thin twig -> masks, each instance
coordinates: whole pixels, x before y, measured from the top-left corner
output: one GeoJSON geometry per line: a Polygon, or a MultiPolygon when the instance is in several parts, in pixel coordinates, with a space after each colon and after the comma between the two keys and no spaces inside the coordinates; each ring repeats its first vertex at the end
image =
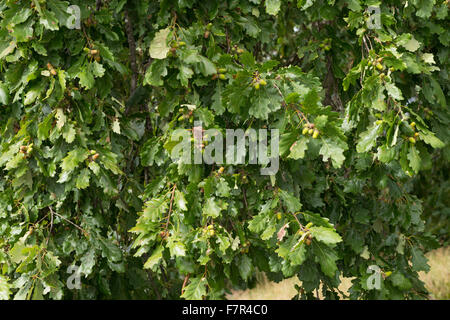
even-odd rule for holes
{"type": "Polygon", "coordinates": [[[46,247],[47,245],[49,240],[53,227],[54,213],[51,207],[49,205],[49,208],[51,215],[50,227],[49,234],[46,240],[46,247]]]}
{"type": "Polygon", "coordinates": [[[188,273],[185,278],[182,286],[181,293],[182,294],[184,293],[184,289],[189,279],[190,275],[189,273],[188,273]]]}
{"type": "MultiPolygon", "coordinates": [[[[300,121],[302,122],[304,119],[309,125],[309,122],[307,118],[303,113],[303,112],[294,107],[293,107],[300,121]],[[303,120],[302,119],[303,117],[303,120]]],[[[287,104],[285,100],[284,96],[281,91],[279,87],[275,84],[272,85],[277,89],[277,90],[279,94],[283,100],[283,106],[287,107],[287,104]]]]}
{"type": "Polygon", "coordinates": [[[89,233],[79,226],[66,218],[56,212],[53,212],[54,214],[71,224],[77,228],[85,234],[85,235],[89,234],[89,233]]]}
{"type": "Polygon", "coordinates": [[[169,209],[169,211],[167,219],[165,226],[165,230],[167,230],[170,219],[171,214],[172,210],[173,203],[174,197],[176,186],[176,184],[175,184],[172,190],[170,202],[169,209]]]}

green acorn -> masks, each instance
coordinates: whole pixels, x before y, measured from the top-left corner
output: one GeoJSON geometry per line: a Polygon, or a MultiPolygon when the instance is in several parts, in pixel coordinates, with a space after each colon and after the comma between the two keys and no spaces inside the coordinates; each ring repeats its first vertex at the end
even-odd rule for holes
{"type": "Polygon", "coordinates": [[[313,134],[312,138],[315,139],[319,136],[319,132],[316,128],[313,133],[313,134]]]}

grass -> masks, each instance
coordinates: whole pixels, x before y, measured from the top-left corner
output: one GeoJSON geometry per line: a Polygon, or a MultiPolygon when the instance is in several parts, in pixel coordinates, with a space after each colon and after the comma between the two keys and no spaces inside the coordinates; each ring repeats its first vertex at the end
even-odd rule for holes
{"type": "Polygon", "coordinates": [[[430,271],[427,273],[421,272],[420,277],[425,283],[426,287],[430,293],[431,299],[444,300],[450,300],[450,245],[449,247],[437,249],[429,253],[427,256],[429,259],[430,271]]]}
{"type": "MultiPolygon", "coordinates": [[[[445,247],[430,252],[427,256],[429,260],[430,270],[428,273],[422,272],[419,274],[421,279],[430,293],[430,299],[443,300],[450,300],[450,247],[445,247]]],[[[301,285],[301,282],[295,277],[277,283],[269,281],[266,277],[261,277],[261,279],[255,288],[246,290],[234,291],[226,298],[230,300],[288,300],[295,296],[297,292],[294,287],[295,284],[301,285]]],[[[346,293],[351,286],[351,278],[343,278],[339,289],[346,293]]]]}

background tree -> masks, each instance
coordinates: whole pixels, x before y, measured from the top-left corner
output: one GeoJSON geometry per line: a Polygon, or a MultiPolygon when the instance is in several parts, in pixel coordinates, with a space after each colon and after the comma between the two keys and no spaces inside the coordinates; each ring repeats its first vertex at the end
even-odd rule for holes
{"type": "Polygon", "coordinates": [[[169,0],[62,1],[58,0],[0,0],[0,298],[32,299],[149,298],[223,298],[227,289],[253,286],[257,269],[276,281],[296,275],[303,283],[296,298],[314,298],[319,287],[326,299],[338,299],[339,276],[355,277],[349,293],[351,299],[416,299],[428,297],[417,271],[429,269],[424,252],[448,241],[448,207],[449,113],[447,103],[449,88],[449,63],[448,0],[377,1],[371,0],[227,0],[223,1],[169,0]],[[259,165],[230,165],[182,164],[168,156],[176,144],[170,137],[174,129],[192,130],[194,119],[202,121],[204,128],[280,129],[280,169],[275,176],[261,176],[259,165]],[[380,291],[367,288],[368,266],[378,265],[382,273],[380,291]],[[67,289],[68,266],[80,266],[81,290],[67,289]],[[381,28],[368,29],[369,5],[381,8],[381,28]],[[66,27],[73,18],[67,10],[70,4],[79,6],[81,14],[80,29],[66,27]]]}

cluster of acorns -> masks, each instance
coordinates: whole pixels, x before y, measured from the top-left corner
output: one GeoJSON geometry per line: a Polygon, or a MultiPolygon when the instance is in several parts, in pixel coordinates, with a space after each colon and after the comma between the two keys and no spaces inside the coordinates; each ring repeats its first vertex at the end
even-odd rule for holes
{"type": "Polygon", "coordinates": [[[376,67],[379,71],[383,71],[384,69],[384,67],[382,63],[383,59],[383,58],[380,57],[376,59],[372,59],[368,61],[368,66],[372,66],[376,67]]]}
{"type": "MultiPolygon", "coordinates": [[[[299,231],[300,236],[301,235],[303,235],[307,232],[308,232],[310,227],[313,226],[313,223],[311,222],[307,224],[304,229],[307,231],[302,230],[299,231]]],[[[307,234],[305,242],[308,247],[311,243],[312,239],[312,236],[309,232],[308,235],[307,234]]]]}
{"type": "Polygon", "coordinates": [[[315,139],[319,136],[320,133],[318,129],[314,128],[316,126],[312,123],[308,123],[304,125],[302,132],[303,135],[308,135],[306,134],[312,135],[312,138],[315,139]]]}
{"type": "Polygon", "coordinates": [[[244,244],[243,242],[243,247],[241,249],[241,253],[247,253],[249,252],[249,248],[251,244],[250,241],[247,240],[244,244]]]}
{"type": "Polygon", "coordinates": [[[50,62],[48,64],[47,62],[47,67],[49,71],[51,74],[51,75],[55,76],[57,73],[56,71],[50,62]]]}
{"type": "Polygon", "coordinates": [[[99,50],[95,49],[90,49],[85,47],[83,50],[89,55],[89,57],[93,59],[98,62],[100,61],[100,54],[99,50]]]}
{"type": "Polygon", "coordinates": [[[329,51],[331,48],[331,38],[326,38],[319,46],[319,47],[324,49],[325,51],[329,51]]]}
{"type": "Polygon", "coordinates": [[[99,154],[94,150],[90,150],[90,154],[89,159],[90,162],[95,161],[96,161],[96,160],[99,156],[99,154]]]}
{"type": "MultiPolygon", "coordinates": [[[[385,67],[382,63],[383,59],[384,58],[380,57],[376,59],[370,59],[368,62],[368,66],[371,68],[376,68],[380,73],[380,78],[383,80],[385,78],[386,74],[384,73],[385,67]]],[[[392,67],[388,70],[391,72],[395,71],[394,70],[394,68],[392,67]]]]}
{"type": "Polygon", "coordinates": [[[216,80],[218,78],[222,80],[225,80],[226,78],[225,74],[227,71],[227,69],[223,68],[219,68],[218,70],[217,68],[217,73],[212,76],[212,80],[216,80]]]}
{"type": "Polygon", "coordinates": [[[182,114],[183,113],[180,117],[179,115],[178,121],[182,121],[189,118],[190,122],[193,122],[193,116],[192,118],[193,111],[188,109],[186,113],[185,110],[182,106],[179,110],[182,114]]]}
{"type": "Polygon", "coordinates": [[[21,146],[19,150],[20,153],[24,154],[24,155],[26,158],[29,157],[33,149],[33,143],[29,144],[31,145],[25,146],[21,146]]]}
{"type": "Polygon", "coordinates": [[[412,128],[414,132],[413,136],[411,136],[407,139],[413,144],[417,143],[416,142],[419,138],[419,133],[415,130],[416,128],[416,123],[414,122],[412,122],[409,124],[411,128],[412,128]]]}
{"type": "Polygon", "coordinates": [[[162,240],[166,240],[169,235],[169,232],[166,230],[162,230],[164,231],[161,231],[159,235],[161,239],[162,240]]]}
{"type": "Polygon", "coordinates": [[[244,49],[240,48],[236,45],[234,45],[231,49],[232,52],[235,53],[240,54],[244,53],[244,49]]]}
{"type": "Polygon", "coordinates": [[[169,57],[175,56],[176,52],[179,47],[182,47],[186,45],[186,42],[182,41],[172,41],[171,46],[167,55],[169,57]]]}
{"type": "Polygon", "coordinates": [[[214,226],[210,224],[211,225],[207,225],[209,226],[203,228],[203,233],[208,236],[211,237],[215,235],[215,233],[214,226]]]}
{"type": "Polygon", "coordinates": [[[260,88],[260,86],[264,86],[268,84],[267,83],[264,79],[260,78],[258,74],[257,74],[253,77],[252,82],[252,86],[256,89],[254,90],[259,90],[260,88]]]}

